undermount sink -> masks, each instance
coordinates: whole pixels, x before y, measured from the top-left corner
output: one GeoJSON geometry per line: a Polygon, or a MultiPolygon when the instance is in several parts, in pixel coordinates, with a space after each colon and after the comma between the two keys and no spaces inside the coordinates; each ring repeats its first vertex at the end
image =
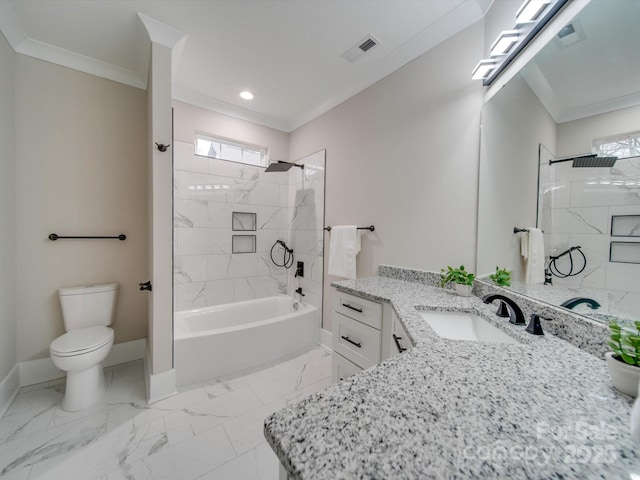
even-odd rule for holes
{"type": "Polygon", "coordinates": [[[518,344],[520,343],[509,335],[476,314],[463,312],[421,311],[420,314],[440,337],[455,340],[509,344],[518,344]]]}

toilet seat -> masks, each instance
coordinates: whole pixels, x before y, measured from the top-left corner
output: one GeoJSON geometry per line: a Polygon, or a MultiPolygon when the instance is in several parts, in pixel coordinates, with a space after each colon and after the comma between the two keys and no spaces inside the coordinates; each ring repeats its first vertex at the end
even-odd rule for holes
{"type": "Polygon", "coordinates": [[[81,355],[98,349],[113,341],[114,335],[113,329],[103,326],[91,327],[73,330],[55,339],[50,345],[50,350],[51,354],[64,357],[81,355]]]}

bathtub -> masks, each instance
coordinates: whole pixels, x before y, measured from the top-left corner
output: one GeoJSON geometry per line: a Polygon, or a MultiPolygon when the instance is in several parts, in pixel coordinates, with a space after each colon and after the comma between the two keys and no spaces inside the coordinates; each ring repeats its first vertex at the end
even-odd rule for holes
{"type": "Polygon", "coordinates": [[[308,349],[317,343],[320,329],[318,308],[287,296],[276,296],[267,298],[177,312],[174,316],[174,345],[176,380],[179,387],[214,380],[252,370],[308,349]]]}

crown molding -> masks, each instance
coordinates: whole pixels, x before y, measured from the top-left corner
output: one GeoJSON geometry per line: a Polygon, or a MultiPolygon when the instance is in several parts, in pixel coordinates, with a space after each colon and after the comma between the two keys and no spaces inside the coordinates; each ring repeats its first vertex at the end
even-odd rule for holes
{"type": "Polygon", "coordinates": [[[187,36],[186,33],[158,21],[148,16],[138,12],[137,14],[147,31],[150,41],[166,47],[172,49],[182,40],[187,36]]]}
{"type": "Polygon", "coordinates": [[[111,80],[137,88],[146,89],[146,78],[142,78],[137,72],[120,67],[41,42],[34,40],[27,36],[25,30],[7,1],[0,1],[0,29],[15,52],[75,70],[111,80]]]}
{"type": "Polygon", "coordinates": [[[289,133],[292,131],[291,126],[285,121],[266,115],[239,107],[201,94],[187,89],[175,83],[172,88],[172,96],[174,100],[189,104],[253,123],[289,133]]]}

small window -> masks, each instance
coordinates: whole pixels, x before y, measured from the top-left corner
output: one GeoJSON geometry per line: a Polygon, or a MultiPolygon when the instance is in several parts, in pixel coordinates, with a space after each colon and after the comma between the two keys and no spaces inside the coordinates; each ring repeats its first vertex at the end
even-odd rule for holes
{"type": "Polygon", "coordinates": [[[593,140],[593,153],[597,153],[601,156],[614,156],[620,158],[624,158],[640,156],[640,131],[627,133],[609,137],[599,138],[593,140]]]}
{"type": "Polygon", "coordinates": [[[196,134],[195,147],[195,154],[201,156],[242,163],[255,166],[266,167],[268,162],[267,153],[267,149],[265,148],[236,142],[202,134],[196,134]]]}

